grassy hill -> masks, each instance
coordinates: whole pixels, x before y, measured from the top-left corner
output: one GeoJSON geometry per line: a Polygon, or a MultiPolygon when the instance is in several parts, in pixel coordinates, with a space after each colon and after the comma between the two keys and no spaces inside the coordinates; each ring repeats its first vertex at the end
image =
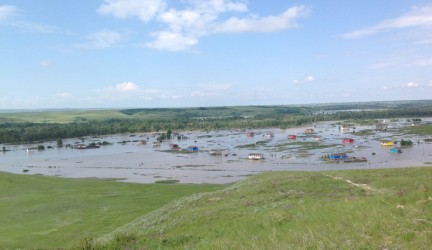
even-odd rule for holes
{"type": "MultiPolygon", "coordinates": [[[[112,119],[123,120],[135,119],[160,120],[197,119],[218,119],[247,117],[262,118],[301,115],[316,113],[357,110],[398,110],[396,111],[405,110],[422,110],[423,112],[416,115],[426,116],[430,115],[432,106],[432,100],[413,100],[411,101],[397,101],[363,102],[333,103],[321,104],[288,105],[244,106],[208,107],[161,108],[144,108],[122,109],[114,109],[110,110],[106,109],[62,109],[40,110],[4,110],[0,109],[0,123],[8,122],[13,123],[27,122],[34,123],[64,123],[90,121],[103,121],[112,119]]],[[[400,112],[401,116],[406,115],[406,112],[400,112]]],[[[385,116],[386,112],[381,114],[385,116]]]]}
{"type": "Polygon", "coordinates": [[[108,235],[97,240],[85,238],[78,245],[80,249],[430,249],[432,242],[432,168],[419,168],[315,172],[269,172],[251,177],[227,188],[210,193],[197,194],[174,202],[136,220],[108,235]]]}
{"type": "Polygon", "coordinates": [[[108,233],[174,200],[200,192],[214,191],[223,187],[218,185],[148,184],[123,183],[106,180],[88,179],[69,179],[31,175],[17,175],[0,172],[0,249],[57,249],[71,247],[85,237],[97,237],[108,233]]]}
{"type": "Polygon", "coordinates": [[[92,121],[102,121],[110,119],[130,119],[129,116],[122,113],[118,110],[54,110],[49,111],[33,111],[11,112],[0,112],[0,122],[9,122],[18,123],[22,122],[37,123],[60,123],[60,124],[73,122],[92,121]]]}

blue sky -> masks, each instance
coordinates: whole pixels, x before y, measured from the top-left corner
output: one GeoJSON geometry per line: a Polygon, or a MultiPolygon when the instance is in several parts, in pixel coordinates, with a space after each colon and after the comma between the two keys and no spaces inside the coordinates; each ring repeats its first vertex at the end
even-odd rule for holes
{"type": "Polygon", "coordinates": [[[331,0],[327,1],[233,0],[96,0],[89,1],[59,0],[0,0],[0,109],[64,108],[172,107],[291,104],[370,101],[432,99],[432,3],[428,1],[385,0],[367,1],[353,1],[331,0]]]}

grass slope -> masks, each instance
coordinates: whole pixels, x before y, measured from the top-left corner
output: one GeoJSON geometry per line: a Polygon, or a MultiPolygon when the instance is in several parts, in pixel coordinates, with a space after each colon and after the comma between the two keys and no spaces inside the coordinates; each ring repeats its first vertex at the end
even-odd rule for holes
{"type": "Polygon", "coordinates": [[[28,112],[4,113],[0,113],[0,122],[16,122],[45,123],[66,123],[75,122],[90,121],[94,120],[98,121],[102,121],[110,119],[130,119],[130,117],[124,114],[117,110],[72,110],[70,111],[50,111],[28,112]]]}
{"type": "Polygon", "coordinates": [[[398,169],[310,172],[272,172],[256,175],[222,190],[204,194],[200,194],[179,200],[149,214],[114,232],[109,239],[103,238],[97,243],[87,238],[82,240],[79,246],[82,249],[430,249],[432,242],[432,168],[408,168],[398,169]]]}
{"type": "Polygon", "coordinates": [[[65,179],[61,178],[0,173],[0,249],[7,249],[54,249],[70,247],[82,238],[100,236],[111,232],[117,228],[172,201],[197,192],[204,192],[213,191],[222,187],[217,185],[139,184],[121,183],[117,182],[92,179],[65,179]]]}

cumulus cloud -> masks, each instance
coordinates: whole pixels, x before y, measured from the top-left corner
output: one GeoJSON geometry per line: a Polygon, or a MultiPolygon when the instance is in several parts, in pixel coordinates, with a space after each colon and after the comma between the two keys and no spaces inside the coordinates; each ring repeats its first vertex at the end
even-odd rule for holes
{"type": "Polygon", "coordinates": [[[315,78],[312,76],[307,76],[305,79],[305,81],[310,82],[315,81],[315,78]]]}
{"type": "Polygon", "coordinates": [[[162,95],[167,95],[162,90],[149,88],[142,88],[137,84],[131,81],[127,81],[106,88],[98,89],[94,91],[95,93],[85,98],[87,102],[91,103],[95,103],[102,104],[109,102],[120,102],[127,101],[139,103],[141,101],[148,101],[156,99],[160,99],[162,95]]]}
{"type": "Polygon", "coordinates": [[[157,22],[161,24],[162,29],[151,33],[154,40],[144,43],[145,46],[156,49],[176,51],[187,50],[198,44],[201,38],[210,35],[220,33],[268,32],[273,32],[287,29],[297,27],[297,19],[308,15],[310,10],[303,6],[296,6],[288,9],[280,14],[261,17],[249,11],[247,6],[247,2],[242,0],[209,0],[205,1],[199,0],[186,0],[180,2],[185,5],[183,9],[168,6],[168,1],[164,0],[149,0],[145,1],[137,0],[105,0],[105,3],[99,7],[98,11],[103,14],[113,16],[117,18],[123,18],[136,17],[145,23],[152,21],[157,22]]]}
{"type": "Polygon", "coordinates": [[[295,84],[303,83],[312,82],[316,81],[316,78],[313,76],[310,75],[305,77],[301,80],[296,79],[291,82],[295,84]]]}
{"type": "Polygon", "coordinates": [[[255,32],[273,32],[296,27],[298,26],[296,20],[309,14],[309,10],[302,6],[297,6],[288,9],[280,15],[263,17],[259,17],[254,15],[249,17],[243,18],[232,17],[222,23],[218,24],[215,28],[215,32],[220,33],[232,33],[255,32]]]}
{"type": "Polygon", "coordinates": [[[146,22],[154,18],[156,14],[164,9],[166,5],[165,1],[161,0],[105,0],[105,3],[100,6],[98,10],[101,13],[107,15],[112,15],[117,18],[123,19],[136,16],[142,21],[146,22]]]}
{"type": "Polygon", "coordinates": [[[424,6],[422,7],[414,6],[411,11],[399,17],[392,19],[385,20],[375,25],[357,30],[341,35],[345,38],[352,39],[360,38],[372,35],[377,33],[389,31],[397,29],[416,28],[432,28],[432,6],[424,6]]]}
{"type": "Polygon", "coordinates": [[[419,84],[414,82],[410,82],[406,84],[406,87],[413,88],[420,86],[419,85],[419,84]]]}
{"type": "Polygon", "coordinates": [[[95,91],[106,95],[115,95],[134,96],[144,94],[158,94],[162,92],[161,90],[149,88],[142,88],[137,84],[133,82],[129,81],[125,82],[123,82],[110,87],[105,88],[97,90],[95,91]]]}
{"type": "Polygon", "coordinates": [[[152,36],[156,39],[153,41],[145,44],[147,47],[164,50],[177,51],[187,50],[189,48],[197,44],[199,40],[193,36],[188,36],[178,32],[163,31],[161,32],[153,33],[152,36]]]}
{"type": "Polygon", "coordinates": [[[134,83],[132,82],[126,82],[118,84],[115,86],[115,90],[121,92],[137,91],[138,90],[138,86],[134,83]]]}
{"type": "Polygon", "coordinates": [[[0,23],[8,20],[14,16],[18,15],[20,12],[20,11],[17,7],[10,5],[0,5],[0,23]]]}
{"type": "Polygon", "coordinates": [[[108,30],[103,30],[92,34],[87,37],[89,41],[88,43],[75,45],[76,48],[89,48],[87,49],[96,48],[103,49],[111,47],[125,39],[124,38],[120,33],[108,30]]]}

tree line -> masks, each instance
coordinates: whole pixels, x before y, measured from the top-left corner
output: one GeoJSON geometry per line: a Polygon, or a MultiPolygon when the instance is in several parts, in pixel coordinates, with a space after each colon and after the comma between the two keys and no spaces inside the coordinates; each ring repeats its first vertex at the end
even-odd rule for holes
{"type": "Polygon", "coordinates": [[[111,119],[100,121],[73,122],[64,124],[58,123],[28,123],[8,122],[0,123],[0,143],[9,143],[32,142],[54,140],[61,138],[74,138],[78,137],[126,133],[147,132],[195,130],[247,129],[266,128],[270,127],[287,128],[323,121],[350,120],[361,119],[376,119],[406,117],[432,117],[432,107],[423,107],[419,108],[411,107],[381,110],[363,111],[343,111],[334,113],[308,114],[274,115],[274,113],[257,115],[246,118],[244,117],[231,117],[201,120],[188,118],[164,119],[145,119],[141,118],[129,119],[111,119]]]}

